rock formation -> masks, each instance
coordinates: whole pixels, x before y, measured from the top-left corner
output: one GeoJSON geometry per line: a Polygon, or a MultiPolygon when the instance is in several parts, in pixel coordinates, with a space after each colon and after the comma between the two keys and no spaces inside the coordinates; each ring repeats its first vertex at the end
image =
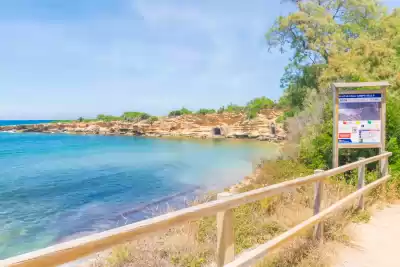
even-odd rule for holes
{"type": "Polygon", "coordinates": [[[30,125],[5,126],[0,127],[0,131],[34,132],[53,133],[87,134],[104,135],[152,136],[153,137],[172,137],[211,138],[247,138],[268,141],[280,141],[286,139],[286,134],[281,124],[275,121],[283,112],[269,108],[260,112],[255,119],[248,120],[244,113],[205,114],[207,115],[192,114],[175,117],[160,117],[159,120],[151,123],[147,120],[136,122],[117,121],[109,122],[98,121],[88,122],[54,123],[30,125]],[[275,128],[275,135],[273,132],[273,128],[275,128]]]}

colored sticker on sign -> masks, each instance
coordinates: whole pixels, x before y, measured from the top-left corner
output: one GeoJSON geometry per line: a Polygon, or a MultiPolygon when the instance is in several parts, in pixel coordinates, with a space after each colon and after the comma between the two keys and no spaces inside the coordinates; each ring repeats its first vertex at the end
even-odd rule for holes
{"type": "Polygon", "coordinates": [[[351,138],[351,133],[339,133],[339,138],[351,138]]]}

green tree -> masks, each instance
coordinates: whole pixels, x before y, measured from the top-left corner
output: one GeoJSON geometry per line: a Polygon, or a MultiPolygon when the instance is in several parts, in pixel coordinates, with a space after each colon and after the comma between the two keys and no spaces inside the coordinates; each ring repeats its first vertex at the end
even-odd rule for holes
{"type": "Polygon", "coordinates": [[[148,118],[149,123],[153,124],[155,122],[159,120],[160,119],[156,116],[150,116],[152,117],[148,118]]]}
{"type": "MultiPolygon", "coordinates": [[[[302,136],[300,154],[303,161],[314,167],[325,166],[330,166],[332,134],[331,98],[330,83],[337,81],[367,81],[388,80],[392,85],[388,93],[387,120],[387,136],[388,148],[396,154],[399,146],[400,108],[399,104],[400,98],[396,92],[400,86],[398,71],[400,67],[400,17],[397,9],[388,15],[381,3],[374,0],[354,0],[350,1],[340,0],[304,0],[302,1],[290,1],[296,4],[297,10],[286,16],[279,17],[273,26],[267,34],[267,41],[270,48],[279,48],[283,53],[288,47],[293,53],[290,63],[287,67],[281,81],[281,85],[285,89],[285,93],[278,103],[291,109],[291,114],[287,113],[288,117],[295,114],[297,131],[302,136]],[[309,117],[316,117],[312,122],[309,117]]],[[[362,155],[373,153],[373,150],[350,150],[342,152],[342,157],[353,160],[362,155]]],[[[289,131],[295,131],[292,127],[289,131]]]]}

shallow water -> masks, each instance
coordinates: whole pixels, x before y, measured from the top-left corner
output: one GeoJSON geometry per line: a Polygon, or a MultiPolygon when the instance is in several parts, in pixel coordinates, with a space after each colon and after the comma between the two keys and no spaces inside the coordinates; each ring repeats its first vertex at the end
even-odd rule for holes
{"type": "Polygon", "coordinates": [[[48,123],[53,121],[51,120],[0,120],[0,126],[13,125],[24,125],[33,124],[48,123]]]}
{"type": "Polygon", "coordinates": [[[274,157],[277,147],[260,142],[251,142],[216,140],[177,140],[111,136],[82,136],[62,134],[12,133],[0,133],[0,227],[0,259],[27,252],[79,236],[108,229],[155,215],[167,210],[167,204],[176,207],[183,207],[187,200],[202,192],[212,189],[219,190],[240,180],[252,171],[252,162],[261,157],[274,157]]]}

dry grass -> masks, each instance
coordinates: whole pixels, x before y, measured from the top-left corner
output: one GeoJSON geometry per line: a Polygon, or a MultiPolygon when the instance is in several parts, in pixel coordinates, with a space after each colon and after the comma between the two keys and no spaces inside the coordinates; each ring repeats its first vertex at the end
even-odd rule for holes
{"type": "MultiPolygon", "coordinates": [[[[155,234],[117,247],[103,255],[93,266],[99,267],[108,266],[115,267],[138,266],[214,266],[216,242],[216,218],[212,216],[178,227],[174,227],[165,232],[155,234]]],[[[281,195],[234,208],[235,254],[241,253],[267,241],[312,216],[313,212],[313,185],[306,185],[281,195]]],[[[312,229],[303,233],[294,240],[275,252],[259,264],[260,267],[306,266],[317,267],[328,266],[333,253],[332,244],[339,242],[347,244],[350,239],[349,235],[345,230],[347,225],[351,222],[361,223],[368,222],[370,215],[368,211],[355,211],[354,205],[341,212],[336,213],[324,222],[324,232],[325,244],[315,243],[311,238],[312,229]]],[[[245,191],[264,186],[307,175],[313,172],[302,165],[293,161],[279,160],[264,164],[259,174],[251,184],[243,187],[239,190],[245,191]]],[[[325,182],[324,197],[324,206],[329,206],[355,190],[354,173],[333,177],[325,182]]],[[[366,199],[366,206],[376,204],[378,199],[383,195],[387,198],[391,194],[381,194],[385,192],[391,192],[389,186],[374,190],[366,199]]],[[[215,199],[215,194],[210,194],[192,205],[215,199]]],[[[372,173],[366,179],[374,179],[372,173]]]]}

